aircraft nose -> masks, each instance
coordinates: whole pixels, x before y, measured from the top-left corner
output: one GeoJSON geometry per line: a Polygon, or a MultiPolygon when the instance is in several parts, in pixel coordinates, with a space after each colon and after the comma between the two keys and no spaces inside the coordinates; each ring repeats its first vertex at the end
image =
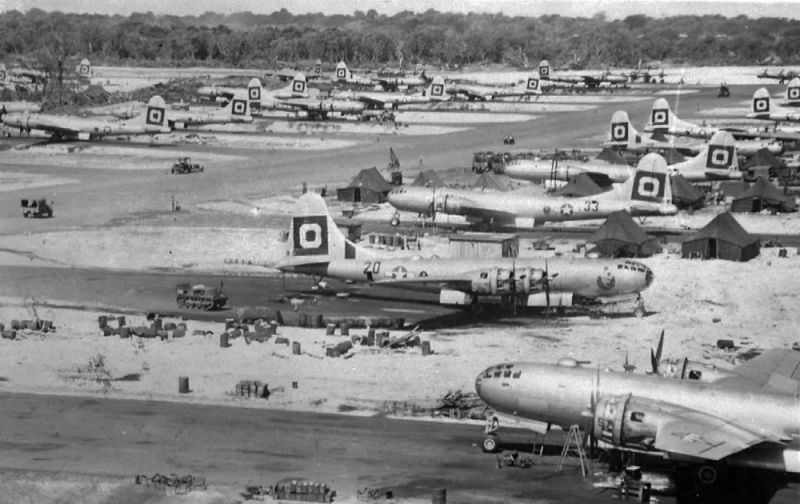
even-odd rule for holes
{"type": "Polygon", "coordinates": [[[649,287],[652,283],[654,279],[654,274],[652,270],[648,267],[645,267],[645,288],[649,287]]]}

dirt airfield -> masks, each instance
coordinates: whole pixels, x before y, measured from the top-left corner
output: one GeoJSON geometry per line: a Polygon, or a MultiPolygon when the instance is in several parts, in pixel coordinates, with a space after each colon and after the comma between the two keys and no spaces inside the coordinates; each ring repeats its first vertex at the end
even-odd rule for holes
{"type": "MultiPolygon", "coordinates": [[[[325,187],[333,194],[363,168],[387,166],[389,146],[397,153],[407,182],[423,169],[469,168],[474,150],[503,150],[502,138],[513,134],[517,148],[598,147],[613,112],[624,108],[638,128],[645,122],[653,100],[638,93],[625,100],[623,95],[547,97],[546,105],[502,103],[480,111],[401,111],[399,126],[270,119],[245,131],[204,131],[175,133],[149,141],[48,144],[34,137],[0,140],[0,268],[85,268],[112,282],[118,272],[238,275],[273,275],[269,266],[286,252],[280,238],[303,182],[313,191],[325,187]],[[21,198],[45,198],[54,202],[54,219],[23,219],[19,206],[21,198]],[[172,160],[185,156],[205,166],[203,174],[170,175],[172,160]],[[171,211],[174,200],[182,206],[179,212],[171,211]]],[[[666,330],[665,356],[699,358],[721,366],[735,365],[739,352],[794,344],[799,318],[795,309],[800,288],[797,253],[778,259],[777,249],[762,249],[762,255],[749,263],[682,261],[670,245],[663,254],[643,261],[655,271],[656,282],[644,295],[650,315],[597,320],[582,316],[556,320],[509,318],[420,333],[421,338],[430,342],[435,354],[422,357],[416,349],[388,353],[359,348],[350,360],[324,358],[324,346],[339,341],[320,330],[281,327],[279,335],[300,343],[306,354],[293,355],[289,346],[235,341],[229,350],[218,347],[219,323],[189,320],[187,325],[205,334],[167,341],[102,338],[96,318],[113,310],[127,311],[124,294],[108,304],[103,289],[75,291],[72,296],[49,297],[46,275],[29,286],[24,276],[0,273],[0,322],[33,318],[32,311],[56,324],[56,333],[0,341],[0,392],[166,401],[215,406],[361,415],[385,415],[390,401],[429,406],[449,390],[472,391],[475,376],[489,364],[512,360],[554,361],[565,355],[592,361],[592,365],[620,369],[626,357],[642,372],[648,368],[649,351],[662,329],[666,330]],[[239,379],[260,379],[281,390],[266,402],[244,404],[229,394],[239,379]],[[103,355],[109,383],[79,372],[96,355],[103,355]],[[722,338],[735,340],[737,352],[718,351],[714,343],[722,338]],[[178,394],[178,376],[190,376],[192,394],[178,394]],[[113,379],[138,374],[136,382],[113,379]]],[[[10,456],[0,456],[0,466],[23,471],[0,481],[11,502],[41,502],[49,495],[85,502],[131,502],[231,502],[231,489],[248,481],[229,468],[209,493],[178,497],[119,491],[133,467],[122,463],[109,470],[94,468],[87,454],[74,472],[59,468],[60,455],[48,453],[54,462],[34,462],[34,454],[18,467],[10,456]]],[[[687,120],[718,119],[721,107],[744,113],[754,86],[732,86],[730,99],[716,99],[716,88],[693,88],[680,93],[679,115],[687,120]]],[[[336,479],[342,491],[338,502],[353,501],[358,482],[410,485],[421,474],[382,472],[380,478],[366,478],[361,465],[348,466],[352,473],[338,475],[309,461],[302,470],[319,478],[336,479]]],[[[511,502],[532,497],[523,472],[485,482],[490,491],[458,502],[511,502]]],[[[797,234],[800,229],[798,213],[783,216],[751,215],[739,221],[753,233],[797,234]]],[[[592,490],[571,477],[543,493],[543,502],[597,502],[592,490]]],[[[473,449],[474,461],[453,462],[454,480],[493,468],[494,460],[473,449]]],[[[659,226],[700,227],[719,210],[711,209],[663,222],[659,226]]],[[[436,481],[408,490],[398,502],[427,502],[431,489],[448,483],[441,473],[436,481]]],[[[421,255],[446,255],[446,242],[433,235],[422,240],[421,255]]],[[[147,285],[120,282],[118,290],[133,295],[147,291],[147,285]]],[[[559,253],[568,254],[578,241],[566,238],[553,243],[559,253]]],[[[794,502],[798,492],[784,490],[774,502],[794,502]]],[[[192,464],[176,455],[175,466],[190,472],[192,464]]],[[[392,315],[388,299],[374,317],[392,315]]],[[[399,460],[414,465],[414,453],[404,453],[399,460]]],[[[132,323],[145,323],[142,315],[128,315],[132,323]]],[[[478,440],[482,426],[475,423],[470,430],[478,440]]],[[[212,479],[215,468],[197,464],[212,479]]],[[[539,253],[523,245],[521,256],[539,253]]]]}

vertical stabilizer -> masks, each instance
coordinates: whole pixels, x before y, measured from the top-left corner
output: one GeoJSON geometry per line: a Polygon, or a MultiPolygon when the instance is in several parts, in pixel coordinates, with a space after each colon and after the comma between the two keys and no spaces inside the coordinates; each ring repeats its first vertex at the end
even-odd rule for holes
{"type": "Polygon", "coordinates": [[[79,77],[84,79],[88,79],[91,77],[92,73],[91,65],[89,60],[84,58],[79,64],[77,68],[77,72],[79,77]]]}
{"type": "Polygon", "coordinates": [[[427,93],[431,100],[438,101],[449,99],[445,91],[445,83],[444,79],[440,76],[433,77],[433,79],[427,93]]]}
{"type": "Polygon", "coordinates": [[[337,65],[335,71],[335,80],[342,82],[347,80],[348,70],[347,66],[344,61],[340,61],[337,65]]]}
{"type": "Polygon", "coordinates": [[[250,109],[250,102],[248,98],[248,91],[244,90],[237,90],[228,105],[226,111],[231,120],[235,122],[248,122],[252,121],[250,109]]]}
{"type": "Polygon", "coordinates": [[[533,75],[528,77],[526,84],[526,92],[536,94],[542,94],[540,83],[540,79],[533,75]]]}
{"type": "Polygon", "coordinates": [[[153,96],[148,102],[145,112],[142,114],[133,118],[131,122],[135,124],[145,124],[149,126],[162,127],[166,127],[166,104],[162,97],[158,96],[153,96]]]}
{"type": "Polygon", "coordinates": [[[800,107],[800,78],[795,77],[791,80],[787,86],[786,95],[786,105],[794,107],[800,107]]]}
{"type": "Polygon", "coordinates": [[[626,111],[617,111],[612,116],[606,144],[610,146],[625,149],[630,149],[642,143],[642,137],[632,124],[626,111]]]}
{"type": "Polygon", "coordinates": [[[250,103],[250,108],[259,108],[261,104],[263,92],[263,87],[260,79],[256,78],[252,78],[248,83],[247,88],[247,98],[250,103]]]}
{"type": "Polygon", "coordinates": [[[632,200],[659,203],[672,203],[672,192],[666,160],[660,155],[656,153],[651,153],[646,155],[640,160],[632,177],[628,179],[624,185],[625,193],[632,200]]]}
{"type": "Polygon", "coordinates": [[[771,99],[769,91],[764,87],[758,89],[754,92],[751,107],[751,112],[750,116],[758,118],[760,117],[764,117],[768,118],[771,111],[771,99]]]}
{"type": "Polygon", "coordinates": [[[291,255],[298,258],[308,259],[308,262],[329,262],[335,260],[370,258],[375,255],[368,251],[348,240],[337,226],[332,217],[323,198],[315,193],[307,193],[298,198],[295,213],[292,217],[290,231],[291,255]]]}
{"type": "Polygon", "coordinates": [[[547,60],[542,60],[539,65],[539,78],[542,80],[550,80],[551,76],[551,66],[547,60]]]}

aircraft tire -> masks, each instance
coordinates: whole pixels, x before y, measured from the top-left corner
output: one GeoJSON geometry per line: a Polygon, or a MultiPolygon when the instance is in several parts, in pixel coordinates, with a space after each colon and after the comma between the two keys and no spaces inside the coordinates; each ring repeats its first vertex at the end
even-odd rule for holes
{"type": "Polygon", "coordinates": [[[484,452],[489,453],[495,453],[499,451],[499,443],[496,437],[490,437],[485,437],[482,443],[482,448],[484,452]]]}
{"type": "Polygon", "coordinates": [[[398,215],[396,213],[392,218],[390,222],[390,224],[392,227],[396,227],[400,224],[400,220],[398,215]]]}
{"type": "Polygon", "coordinates": [[[637,318],[643,318],[645,314],[645,310],[643,306],[638,306],[633,310],[633,315],[637,318]]]}

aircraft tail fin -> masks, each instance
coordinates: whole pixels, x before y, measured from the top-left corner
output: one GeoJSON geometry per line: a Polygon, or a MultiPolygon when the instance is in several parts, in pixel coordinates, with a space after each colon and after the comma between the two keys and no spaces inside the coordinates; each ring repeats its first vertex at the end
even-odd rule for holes
{"type": "Polygon", "coordinates": [[[431,84],[428,89],[428,95],[431,100],[437,101],[446,100],[448,97],[445,90],[445,83],[444,79],[440,76],[435,76],[431,82],[431,84]]]}
{"type": "Polygon", "coordinates": [[[308,97],[308,88],[306,76],[302,72],[298,72],[294,77],[291,83],[291,93],[293,97],[308,97]]]}
{"type": "Polygon", "coordinates": [[[630,121],[628,114],[624,111],[617,111],[612,116],[608,136],[606,141],[606,145],[626,149],[630,148],[638,144],[642,143],[642,137],[630,121]]]}
{"type": "Polygon", "coordinates": [[[526,84],[526,91],[529,93],[540,94],[542,93],[541,89],[540,80],[536,75],[532,75],[528,77],[526,84]]]}
{"type": "Polygon", "coordinates": [[[348,73],[348,69],[346,64],[344,61],[340,61],[337,65],[335,71],[335,80],[342,82],[347,80],[348,73]]]}
{"type": "Polygon", "coordinates": [[[248,92],[243,90],[239,90],[235,92],[233,97],[229,103],[226,110],[227,113],[232,119],[240,121],[248,121],[252,120],[250,108],[250,102],[248,98],[248,92]]]}
{"type": "Polygon", "coordinates": [[[542,60],[539,65],[539,78],[542,80],[549,80],[551,75],[551,66],[547,60],[542,60]]]}
{"type": "Polygon", "coordinates": [[[335,223],[323,198],[318,194],[310,192],[299,196],[294,214],[291,219],[290,236],[291,250],[289,255],[294,258],[288,261],[294,264],[326,263],[335,260],[371,258],[374,254],[349,240],[345,236],[335,223]]]}
{"type": "Polygon", "coordinates": [[[650,120],[645,128],[645,131],[664,132],[671,130],[673,128],[675,121],[675,117],[667,100],[663,98],[659,98],[654,101],[651,109],[650,120]]]}
{"type": "Polygon", "coordinates": [[[321,59],[317,59],[314,64],[313,71],[314,75],[318,77],[322,75],[322,64],[321,59]]]}
{"type": "Polygon", "coordinates": [[[8,75],[6,66],[4,63],[0,63],[0,83],[4,83],[7,79],[7,75],[8,75]]]}
{"type": "Polygon", "coordinates": [[[771,99],[769,91],[764,87],[758,89],[754,92],[751,107],[751,117],[768,117],[771,110],[771,99]]]}
{"type": "MultiPolygon", "coordinates": [[[[718,131],[712,137],[704,150],[706,151],[705,155],[704,166],[706,170],[712,170],[730,172],[739,171],[735,140],[731,133],[724,131],[718,131]]],[[[703,155],[701,152],[699,157],[703,155]]]]}
{"type": "Polygon", "coordinates": [[[88,59],[84,58],[79,64],[76,70],[80,78],[86,79],[90,78],[92,74],[92,70],[90,62],[88,59]]]}
{"type": "Polygon", "coordinates": [[[260,79],[256,78],[252,78],[248,83],[247,90],[247,97],[251,109],[260,107],[263,93],[263,87],[260,79]]]}
{"type": "Polygon", "coordinates": [[[786,104],[793,107],[797,107],[800,106],[800,78],[795,77],[788,83],[786,93],[786,104]]]}
{"type": "Polygon", "coordinates": [[[649,153],[639,161],[633,174],[623,185],[623,191],[626,197],[632,200],[657,203],[672,204],[672,189],[666,160],[660,155],[656,153],[649,153]]]}
{"type": "Polygon", "coordinates": [[[165,127],[167,122],[166,115],[166,105],[164,99],[159,96],[153,96],[148,102],[144,113],[139,115],[132,119],[132,123],[145,124],[150,126],[165,127]]]}

